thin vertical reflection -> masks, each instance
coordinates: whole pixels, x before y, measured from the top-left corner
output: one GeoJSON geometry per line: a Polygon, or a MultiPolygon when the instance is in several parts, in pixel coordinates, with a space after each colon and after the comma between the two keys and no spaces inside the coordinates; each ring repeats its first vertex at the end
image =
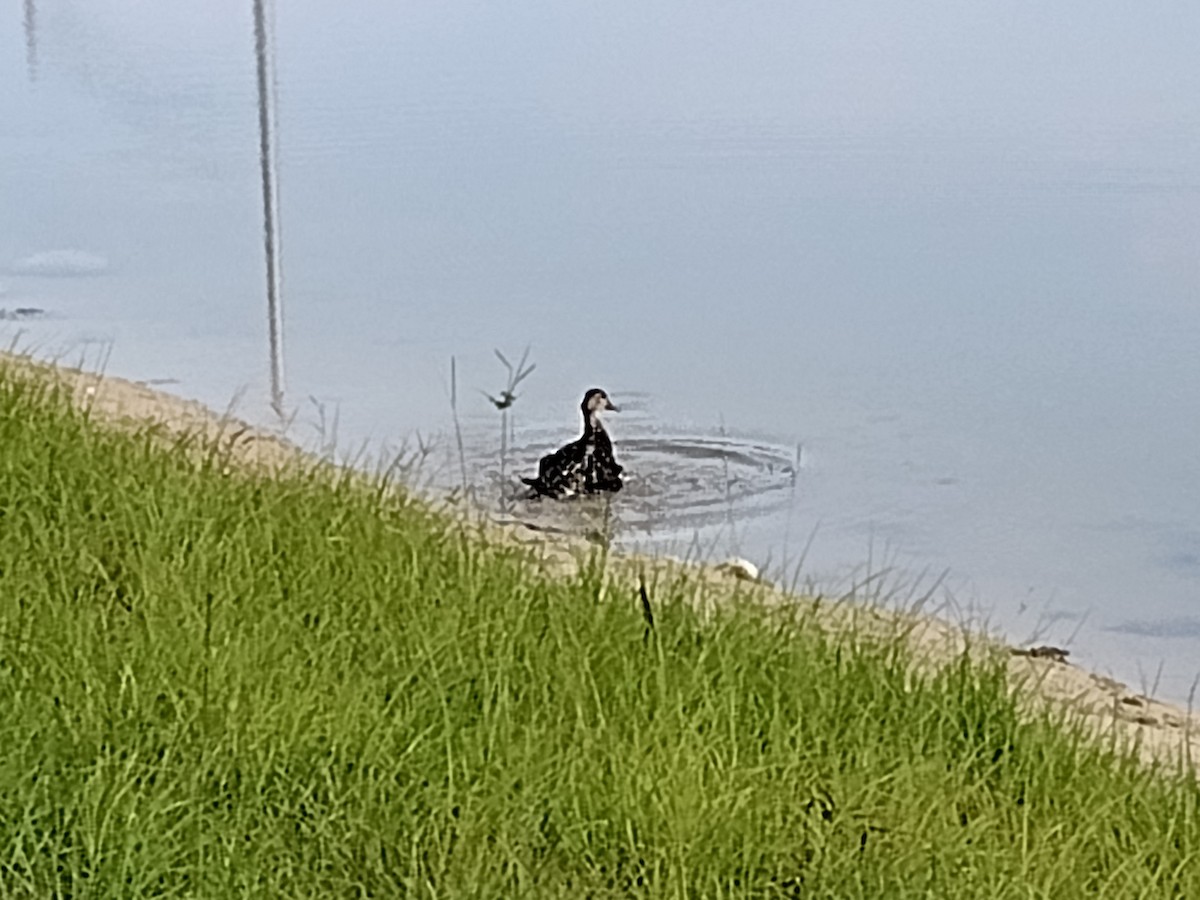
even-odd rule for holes
{"type": "Polygon", "coordinates": [[[24,0],[24,14],[23,21],[26,50],[26,56],[28,75],[31,82],[36,82],[38,65],[37,50],[36,11],[35,0],[24,0]]]}
{"type": "Polygon", "coordinates": [[[266,261],[271,395],[271,404],[277,414],[283,417],[283,336],[278,204],[278,185],[275,171],[273,85],[264,0],[253,0],[260,136],[260,158],[263,201],[264,243],[266,261]]]}

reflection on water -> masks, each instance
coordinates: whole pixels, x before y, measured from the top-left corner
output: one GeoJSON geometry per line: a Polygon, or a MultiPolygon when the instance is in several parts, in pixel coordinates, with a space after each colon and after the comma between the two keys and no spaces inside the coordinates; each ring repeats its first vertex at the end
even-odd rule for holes
{"type": "Polygon", "coordinates": [[[284,418],[283,333],[280,254],[279,192],[276,171],[276,150],[274,133],[275,97],[271,47],[274,42],[269,35],[264,0],[253,0],[254,39],[257,70],[257,91],[259,134],[259,151],[263,213],[264,250],[266,271],[268,324],[268,354],[271,406],[279,418],[284,418]]]}
{"type": "MultiPolygon", "coordinates": [[[[287,404],[309,428],[309,395],[338,410],[341,446],[452,433],[445,360],[456,356],[472,483],[491,500],[539,455],[573,437],[576,398],[601,382],[630,410],[612,423],[618,453],[632,478],[608,509],[633,543],[693,530],[714,541],[736,532],[739,553],[760,562],[785,555],[790,535],[820,533],[807,557],[815,578],[842,571],[883,542],[912,569],[951,567],[956,595],[1017,636],[1031,607],[1055,627],[1085,620],[1071,657],[1132,669],[1168,657],[1185,694],[1200,642],[1105,630],[1126,621],[1176,622],[1200,604],[1200,505],[1194,387],[1200,380],[1200,162],[1200,78],[1188,27],[1170,27],[1133,7],[1096,9],[1077,19],[1036,5],[957,4],[918,19],[883,3],[867,17],[846,6],[670,4],[649,17],[601,4],[281,4],[276,30],[266,3],[25,2],[0,18],[9,89],[0,94],[0,266],[6,323],[47,356],[112,348],[108,371],[142,380],[177,380],[177,391],[221,409],[241,394],[241,414],[267,422],[283,388],[277,193],[287,207],[287,404]],[[508,478],[497,477],[498,416],[478,390],[495,384],[494,346],[530,346],[538,366],[514,408],[508,478]],[[274,304],[264,328],[263,256],[274,304]],[[259,77],[249,77],[248,33],[254,33],[259,77]],[[807,452],[799,479],[790,472],[799,440],[807,452]]],[[[524,504],[540,519],[587,509],[588,505],[524,504]]],[[[1200,6],[1177,10],[1197,28],[1200,6]]],[[[462,479],[451,448],[449,486],[462,479]]]]}
{"type": "Polygon", "coordinates": [[[37,36],[36,13],[36,0],[24,0],[24,6],[23,23],[26,53],[26,63],[29,81],[33,82],[37,80],[37,36]]]}

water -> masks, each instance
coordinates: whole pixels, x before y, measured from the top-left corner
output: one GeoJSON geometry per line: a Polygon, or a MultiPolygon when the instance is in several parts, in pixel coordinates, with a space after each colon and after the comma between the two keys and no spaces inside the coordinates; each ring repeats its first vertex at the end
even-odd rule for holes
{"type": "MultiPolygon", "coordinates": [[[[883,565],[898,585],[949,571],[936,596],[954,598],[949,611],[984,615],[1011,636],[1069,644],[1081,662],[1182,700],[1200,668],[1200,404],[1200,75],[1192,45],[1200,10],[1178,1],[1148,13],[1087,5],[994,2],[918,12],[880,3],[812,5],[449,3],[286,4],[274,11],[288,398],[301,441],[375,450],[433,442],[425,478],[445,490],[461,480],[450,415],[449,357],[458,359],[458,402],[475,490],[498,505],[499,416],[482,395],[504,386],[493,348],[530,352],[537,365],[514,407],[508,478],[576,433],[579,397],[597,384],[630,409],[608,420],[631,485],[608,509],[537,507],[520,512],[554,527],[591,529],[605,515],[632,546],[746,556],[780,569],[804,555],[804,576],[834,590],[883,565]]],[[[244,416],[271,421],[252,2],[179,3],[164,11],[125,3],[28,0],[0,20],[0,197],[0,330],[41,354],[92,362],[224,409],[235,396],[244,416]]]]}

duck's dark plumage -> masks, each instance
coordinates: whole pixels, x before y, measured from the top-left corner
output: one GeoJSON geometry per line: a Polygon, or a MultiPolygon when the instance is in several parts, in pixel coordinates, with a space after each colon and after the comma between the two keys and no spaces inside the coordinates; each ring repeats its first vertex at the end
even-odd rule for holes
{"type": "Polygon", "coordinates": [[[539,462],[537,478],[522,478],[533,490],[532,495],[559,498],[585,493],[614,492],[620,490],[623,485],[621,474],[623,467],[616,462],[611,440],[599,418],[600,410],[616,410],[604,391],[592,388],[585,395],[581,405],[584,421],[583,433],[580,438],[543,457],[539,462]]]}

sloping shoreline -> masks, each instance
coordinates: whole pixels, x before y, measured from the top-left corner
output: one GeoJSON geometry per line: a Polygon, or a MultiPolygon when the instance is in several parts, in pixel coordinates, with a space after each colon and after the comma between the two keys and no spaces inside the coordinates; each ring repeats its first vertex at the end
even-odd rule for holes
{"type": "MultiPolygon", "coordinates": [[[[931,616],[885,610],[851,600],[833,601],[799,597],[766,583],[743,581],[728,571],[662,558],[615,555],[609,559],[611,588],[635,598],[638,585],[652,582],[657,573],[684,571],[699,587],[697,594],[703,604],[715,604],[746,596],[769,605],[811,604],[811,620],[830,630],[854,628],[869,634],[903,633],[920,658],[935,667],[958,656],[966,646],[1003,656],[1012,688],[1030,710],[1050,710],[1080,723],[1099,738],[1130,750],[1146,762],[1172,763],[1200,759],[1200,714],[1131,691],[1126,685],[1071,664],[1053,654],[1019,650],[931,616]]],[[[40,363],[26,356],[3,353],[0,362],[34,378],[57,378],[96,420],[118,427],[159,428],[170,438],[194,437],[205,445],[219,444],[233,463],[278,471],[313,459],[282,435],[215,412],[200,404],[122,378],[40,363]]],[[[517,543],[529,549],[532,558],[550,575],[569,571],[596,548],[586,543],[531,529],[518,522],[501,523],[472,517],[463,521],[479,529],[484,539],[517,543]]]]}

